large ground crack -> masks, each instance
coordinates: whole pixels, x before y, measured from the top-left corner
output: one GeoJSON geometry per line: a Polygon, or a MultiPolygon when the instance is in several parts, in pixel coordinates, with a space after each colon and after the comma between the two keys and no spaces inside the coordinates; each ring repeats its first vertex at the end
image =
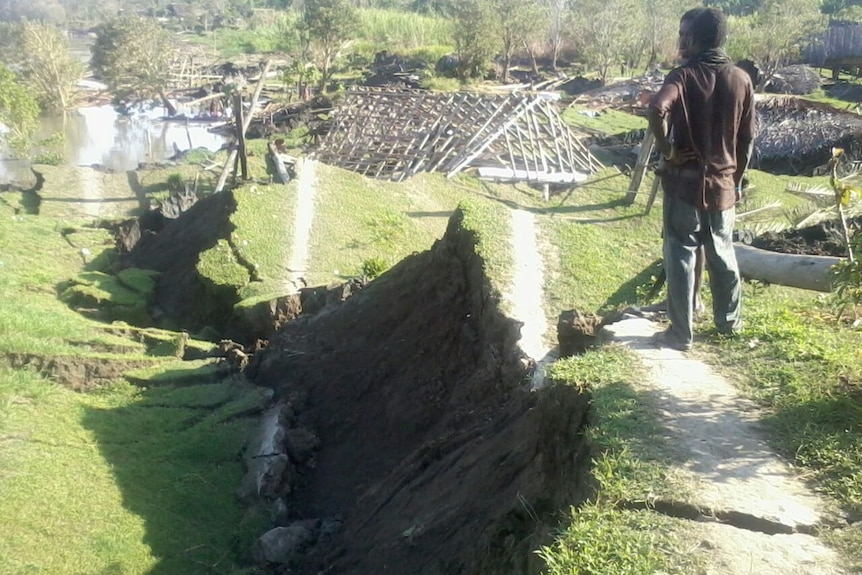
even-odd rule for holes
{"type": "Polygon", "coordinates": [[[584,435],[590,398],[575,387],[559,384],[531,392],[518,344],[518,324],[503,315],[476,251],[476,236],[464,227],[460,209],[451,219],[446,235],[429,251],[407,257],[342,304],[312,316],[302,316],[284,326],[264,350],[254,356],[247,372],[256,384],[274,387],[276,397],[288,403],[268,421],[286,420],[284,447],[273,430],[252,456],[276,454],[256,461],[257,474],[243,482],[279,520],[261,539],[256,555],[267,562],[284,565],[299,575],[319,573],[386,573],[409,575],[537,573],[543,568],[535,550],[548,542],[561,512],[584,501],[590,491],[588,473],[590,454],[584,435]],[[274,474],[287,485],[270,488],[274,474]],[[306,447],[291,455],[291,442],[306,447]]]}
{"type": "Polygon", "coordinates": [[[816,524],[789,524],[755,515],[750,513],[735,510],[710,508],[679,500],[660,498],[648,501],[625,501],[618,504],[621,508],[637,510],[652,510],[666,516],[700,522],[707,522],[712,521],[722,523],[740,529],[762,533],[769,535],[786,534],[796,534],[815,535],[824,528],[846,527],[848,525],[841,525],[826,521],[816,524]]]}

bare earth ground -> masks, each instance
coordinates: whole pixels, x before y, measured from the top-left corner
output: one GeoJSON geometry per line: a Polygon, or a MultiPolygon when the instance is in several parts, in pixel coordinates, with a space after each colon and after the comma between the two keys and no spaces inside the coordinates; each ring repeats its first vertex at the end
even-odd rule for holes
{"type": "Polygon", "coordinates": [[[803,575],[830,575],[843,573],[835,554],[812,534],[818,526],[831,521],[828,506],[800,479],[797,473],[766,446],[758,429],[758,410],[752,403],[741,398],[730,383],[697,358],[677,351],[652,347],[649,338],[660,326],[646,318],[629,316],[607,328],[618,342],[634,351],[649,370],[650,378],[643,386],[653,390],[672,445],[678,446],[677,467],[697,483],[688,503],[702,511],[702,522],[693,523],[700,538],[699,551],[706,555],[709,567],[707,573],[728,575],[761,574],[803,575]]]}

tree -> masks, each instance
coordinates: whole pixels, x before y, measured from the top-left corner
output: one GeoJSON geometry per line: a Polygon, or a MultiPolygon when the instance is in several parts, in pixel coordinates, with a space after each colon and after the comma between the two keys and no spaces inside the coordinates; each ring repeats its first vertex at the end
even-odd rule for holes
{"type": "Polygon", "coordinates": [[[92,48],[91,68],[108,86],[118,104],[128,105],[159,96],[171,116],[177,112],[165,95],[174,51],[171,47],[171,35],[153,20],[140,17],[118,17],[98,26],[96,40],[92,48]]]}
{"type": "Polygon", "coordinates": [[[317,53],[321,75],[321,88],[325,87],[332,75],[332,67],[336,59],[349,44],[356,29],[356,13],[352,5],[346,0],[305,0],[302,19],[300,23],[302,35],[306,38],[307,46],[317,53]]]}
{"type": "Polygon", "coordinates": [[[677,45],[679,20],[691,4],[685,0],[645,0],[644,8],[645,25],[642,30],[645,36],[645,42],[649,55],[646,67],[650,69],[662,62],[673,61],[677,53],[677,45]]]}
{"type": "Polygon", "coordinates": [[[548,40],[551,50],[551,65],[553,70],[557,71],[557,65],[563,41],[563,33],[571,13],[569,9],[570,4],[569,0],[541,0],[546,14],[546,21],[548,25],[548,40]]]}
{"type": "Polygon", "coordinates": [[[39,108],[37,103],[23,84],[19,81],[15,74],[0,62],[0,141],[4,142],[17,151],[25,151],[29,148],[32,137],[38,125],[39,108]]]}
{"type": "Polygon", "coordinates": [[[502,82],[507,82],[512,57],[516,48],[522,44],[526,45],[528,41],[544,24],[543,19],[544,15],[537,0],[492,0],[492,12],[496,21],[496,27],[501,43],[501,53],[503,60],[502,82]]]}
{"type": "Polygon", "coordinates": [[[573,23],[579,51],[586,64],[597,72],[602,83],[606,83],[613,69],[630,61],[637,45],[642,46],[642,37],[635,32],[641,27],[637,23],[641,18],[642,5],[639,0],[577,0],[574,6],[574,13],[581,15],[573,23]]]}
{"type": "Polygon", "coordinates": [[[490,7],[488,3],[482,0],[464,0],[455,7],[455,17],[454,38],[458,60],[457,69],[457,75],[461,81],[482,76],[486,66],[493,53],[493,37],[487,32],[493,28],[494,23],[490,13],[490,7]]]}
{"type": "Polygon", "coordinates": [[[730,36],[728,50],[733,58],[751,58],[761,67],[762,74],[758,87],[759,92],[779,69],[795,58],[799,57],[806,38],[817,32],[825,30],[825,20],[819,11],[820,4],[819,0],[763,0],[760,9],[752,16],[740,18],[729,18],[730,36]]]}
{"type": "Polygon", "coordinates": [[[83,75],[84,69],[83,63],[71,55],[67,38],[61,31],[52,26],[36,23],[27,23],[22,25],[18,33],[19,44],[17,64],[21,72],[22,77],[31,90],[43,110],[62,111],[73,107],[78,93],[77,84],[83,75]]]}

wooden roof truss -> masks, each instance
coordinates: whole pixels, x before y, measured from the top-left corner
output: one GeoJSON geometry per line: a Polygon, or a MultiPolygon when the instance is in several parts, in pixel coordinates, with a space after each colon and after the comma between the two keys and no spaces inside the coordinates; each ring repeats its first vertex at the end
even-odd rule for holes
{"type": "Polygon", "coordinates": [[[515,93],[503,95],[490,95],[462,92],[445,94],[410,90],[355,89],[349,92],[334,113],[334,123],[317,154],[321,161],[358,172],[371,177],[401,181],[421,171],[442,171],[450,177],[467,168],[489,169],[499,178],[543,182],[579,181],[602,167],[559,116],[555,106],[556,95],[548,93],[515,93]]]}

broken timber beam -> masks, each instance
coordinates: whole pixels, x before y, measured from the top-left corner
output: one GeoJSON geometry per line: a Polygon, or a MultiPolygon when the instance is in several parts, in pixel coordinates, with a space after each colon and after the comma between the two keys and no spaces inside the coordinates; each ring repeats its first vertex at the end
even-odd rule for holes
{"type": "Polygon", "coordinates": [[[633,204],[637,194],[641,185],[645,171],[649,162],[649,159],[654,147],[655,137],[650,130],[647,130],[641,145],[636,164],[633,170],[629,188],[626,197],[626,204],[633,204]]]}
{"type": "Polygon", "coordinates": [[[291,178],[288,173],[284,162],[280,156],[276,144],[273,142],[269,142],[267,146],[274,165],[278,174],[279,179],[282,184],[288,184],[291,178]]]}

